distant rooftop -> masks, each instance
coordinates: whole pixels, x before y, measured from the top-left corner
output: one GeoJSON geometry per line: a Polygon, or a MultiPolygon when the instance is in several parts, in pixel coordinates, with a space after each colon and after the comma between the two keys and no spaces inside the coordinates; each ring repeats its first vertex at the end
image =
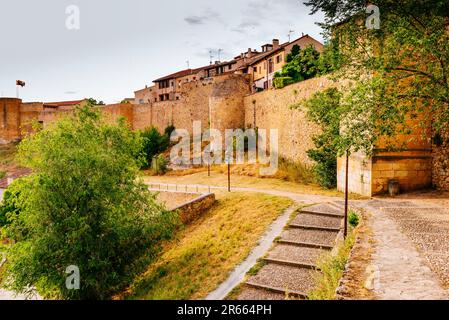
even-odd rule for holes
{"type": "Polygon", "coordinates": [[[69,106],[73,106],[78,105],[86,100],[84,99],[80,100],[68,101],[52,102],[48,102],[44,103],[44,106],[49,107],[54,107],[69,106]]]}

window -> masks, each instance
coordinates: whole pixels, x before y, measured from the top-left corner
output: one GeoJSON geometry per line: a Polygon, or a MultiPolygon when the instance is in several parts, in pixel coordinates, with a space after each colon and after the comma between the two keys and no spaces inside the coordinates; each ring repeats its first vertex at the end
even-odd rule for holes
{"type": "Polygon", "coordinates": [[[143,99],[139,99],[139,104],[144,104],[144,100],[143,99]]]}
{"type": "Polygon", "coordinates": [[[282,62],[282,55],[278,55],[280,56],[277,56],[276,60],[276,64],[277,62],[278,64],[282,62]]]}
{"type": "Polygon", "coordinates": [[[257,73],[258,72],[258,68],[256,67],[254,67],[254,73],[257,73]]]}
{"type": "Polygon", "coordinates": [[[269,59],[268,63],[268,67],[269,71],[267,72],[272,73],[274,72],[274,66],[273,59],[269,59]]]}

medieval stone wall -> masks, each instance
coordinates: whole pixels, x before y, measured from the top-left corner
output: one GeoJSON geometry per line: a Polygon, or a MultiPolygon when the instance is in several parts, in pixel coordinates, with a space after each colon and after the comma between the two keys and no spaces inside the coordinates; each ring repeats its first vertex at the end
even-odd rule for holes
{"type": "Polygon", "coordinates": [[[279,155],[284,158],[294,162],[309,165],[313,164],[309,157],[307,156],[306,151],[314,147],[312,137],[320,131],[319,127],[315,124],[308,121],[304,109],[291,109],[292,105],[297,104],[311,96],[315,92],[337,84],[324,77],[319,77],[288,86],[282,89],[265,91],[247,96],[244,100],[245,112],[245,128],[274,129],[278,129],[279,135],[279,155]]]}
{"type": "Polygon", "coordinates": [[[22,102],[20,99],[12,98],[0,98],[0,141],[3,143],[20,139],[20,107],[22,102]]]}

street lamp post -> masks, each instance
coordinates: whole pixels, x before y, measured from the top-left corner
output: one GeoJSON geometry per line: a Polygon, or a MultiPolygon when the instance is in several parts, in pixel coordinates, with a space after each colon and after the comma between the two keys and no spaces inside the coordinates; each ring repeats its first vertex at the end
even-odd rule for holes
{"type": "Polygon", "coordinates": [[[346,161],[345,180],[345,203],[344,222],[344,238],[346,239],[348,231],[348,182],[349,174],[348,176],[349,166],[349,150],[347,150],[346,153],[346,161]]]}

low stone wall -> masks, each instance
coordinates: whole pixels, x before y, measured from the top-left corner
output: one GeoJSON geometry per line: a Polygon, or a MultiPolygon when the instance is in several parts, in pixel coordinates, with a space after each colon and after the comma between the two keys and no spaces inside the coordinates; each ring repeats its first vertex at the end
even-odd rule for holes
{"type": "Polygon", "coordinates": [[[173,211],[178,210],[180,213],[181,220],[183,224],[188,224],[192,222],[198,218],[215,203],[215,194],[210,193],[201,196],[195,199],[173,209],[173,211]]]}

